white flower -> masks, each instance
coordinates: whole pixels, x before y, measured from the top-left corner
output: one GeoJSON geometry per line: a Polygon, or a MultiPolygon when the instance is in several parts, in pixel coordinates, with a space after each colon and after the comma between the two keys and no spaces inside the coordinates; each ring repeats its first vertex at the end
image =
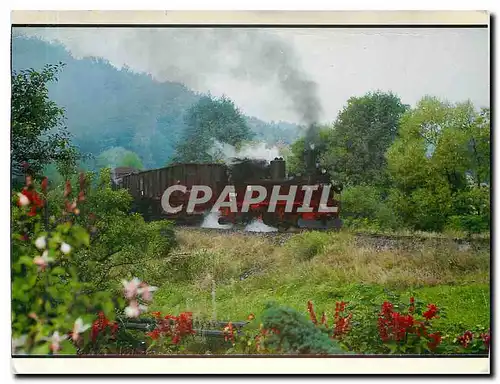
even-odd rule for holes
{"type": "Polygon", "coordinates": [[[36,247],[41,250],[46,248],[46,238],[45,236],[41,236],[36,239],[35,244],[36,247]]]}
{"type": "Polygon", "coordinates": [[[138,288],[141,283],[141,282],[138,278],[134,277],[130,282],[126,280],[122,280],[122,281],[124,288],[124,292],[125,298],[130,299],[134,298],[136,296],[138,288]]]}
{"type": "Polygon", "coordinates": [[[84,332],[88,329],[90,328],[90,324],[84,324],[82,318],[79,317],[75,322],[74,325],[72,335],[72,340],[76,342],[79,338],[79,334],[83,333],[84,332]]]}
{"type": "Polygon", "coordinates": [[[152,298],[152,294],[150,294],[158,289],[158,288],[153,286],[149,286],[146,284],[144,284],[136,290],[139,295],[142,295],[143,300],[148,301],[150,301],[152,298]]]}
{"type": "Polygon", "coordinates": [[[49,258],[47,249],[42,254],[41,256],[36,256],[33,260],[34,264],[38,265],[39,269],[43,270],[47,267],[48,263],[53,261],[53,258],[49,258]]]}
{"type": "Polygon", "coordinates": [[[19,201],[19,205],[22,206],[26,206],[30,204],[30,202],[29,198],[25,195],[21,193],[18,193],[19,201]]]}
{"type": "Polygon", "coordinates": [[[63,242],[61,245],[60,249],[62,253],[67,254],[71,251],[71,246],[68,244],[63,242]]]}
{"type": "Polygon", "coordinates": [[[138,305],[137,301],[134,300],[130,302],[129,306],[125,308],[125,315],[130,318],[134,318],[139,316],[139,315],[147,310],[147,307],[143,305],[138,305]]]}
{"type": "Polygon", "coordinates": [[[50,350],[55,353],[56,352],[61,349],[60,348],[60,343],[68,338],[67,335],[60,335],[58,331],[55,331],[51,337],[49,338],[44,337],[42,340],[49,341],[50,343],[50,350]]]}

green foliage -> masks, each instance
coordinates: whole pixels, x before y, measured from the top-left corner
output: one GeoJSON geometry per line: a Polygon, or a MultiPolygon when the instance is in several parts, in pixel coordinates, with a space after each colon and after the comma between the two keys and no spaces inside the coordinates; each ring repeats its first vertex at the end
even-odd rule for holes
{"type": "MultiPolygon", "coordinates": [[[[114,318],[116,308],[124,304],[122,300],[113,300],[110,294],[106,292],[87,293],[89,285],[79,279],[78,265],[75,261],[75,254],[89,246],[90,237],[85,228],[66,219],[58,225],[53,218],[49,224],[45,224],[40,210],[35,213],[31,208],[38,201],[33,197],[27,207],[17,207],[18,197],[13,198],[12,217],[12,251],[11,255],[12,311],[12,325],[13,353],[38,354],[60,353],[65,354],[76,354],[76,347],[66,335],[74,330],[74,325],[77,319],[83,321],[82,325],[91,324],[96,312],[102,309],[110,319],[114,318]]],[[[26,191],[33,191],[30,186],[26,191]]]]}
{"type": "Polygon", "coordinates": [[[58,65],[47,65],[39,72],[32,69],[18,71],[13,71],[11,78],[11,130],[12,134],[11,155],[12,170],[15,175],[22,175],[23,163],[27,163],[31,172],[38,175],[45,165],[55,161],[63,174],[72,169],[79,155],[71,144],[68,131],[63,127],[64,111],[54,102],[49,99],[47,84],[57,81],[57,75],[62,67],[62,63],[58,65]]]}
{"type": "Polygon", "coordinates": [[[414,109],[408,111],[401,119],[401,128],[398,138],[387,152],[388,169],[398,190],[394,200],[396,210],[410,227],[420,230],[440,231],[447,227],[471,231],[487,230],[489,221],[489,187],[481,187],[489,182],[489,145],[490,141],[489,110],[476,112],[470,102],[454,105],[429,97],[424,97],[414,109]]]}
{"type": "Polygon", "coordinates": [[[375,186],[361,185],[346,188],[342,193],[342,215],[344,223],[347,227],[355,229],[369,229],[376,230],[385,229],[390,230],[401,229],[402,225],[401,218],[396,215],[388,197],[383,198],[383,191],[375,186]]]}
{"type": "Polygon", "coordinates": [[[182,140],[179,144],[176,151],[176,155],[173,160],[175,162],[214,162],[218,160],[213,152],[212,153],[215,142],[223,143],[238,147],[243,141],[251,139],[253,135],[250,130],[243,116],[231,100],[225,97],[219,99],[208,96],[203,97],[187,111],[186,120],[187,127],[182,140]]]}
{"type": "Polygon", "coordinates": [[[327,333],[322,329],[317,327],[301,313],[291,308],[281,307],[271,304],[266,308],[261,317],[263,328],[271,331],[265,338],[263,342],[264,348],[286,354],[340,354],[345,353],[337,342],[329,338],[327,333]]]}
{"type": "Polygon", "coordinates": [[[400,117],[407,108],[396,95],[390,93],[376,92],[367,94],[361,97],[353,97],[348,100],[347,105],[339,114],[330,133],[322,159],[323,166],[327,169],[334,180],[341,182],[345,185],[357,185],[363,183],[373,185],[387,185],[385,152],[396,137],[400,117]]]}
{"type": "Polygon", "coordinates": [[[150,276],[144,274],[144,262],[154,260],[160,261],[167,257],[170,250],[175,244],[175,239],[172,223],[167,221],[161,221],[148,223],[138,214],[130,214],[131,197],[125,189],[114,190],[111,188],[110,169],[103,169],[93,186],[87,190],[85,202],[81,207],[79,222],[93,229],[89,248],[76,253],[75,259],[79,266],[78,272],[81,279],[92,284],[95,289],[103,290],[115,286],[121,279],[142,276],[149,284],[155,284],[161,276],[161,270],[150,276]]]}

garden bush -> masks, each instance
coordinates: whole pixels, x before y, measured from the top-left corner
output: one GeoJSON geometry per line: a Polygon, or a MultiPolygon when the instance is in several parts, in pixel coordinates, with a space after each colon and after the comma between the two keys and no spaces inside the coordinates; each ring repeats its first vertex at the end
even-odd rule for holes
{"type": "MultiPolygon", "coordinates": [[[[79,193],[74,192],[71,182],[67,182],[65,188],[72,206],[75,201],[79,201],[79,213],[76,218],[76,222],[89,229],[91,236],[88,248],[75,252],[75,261],[78,265],[78,273],[81,280],[88,283],[96,290],[105,290],[117,285],[122,278],[130,278],[139,275],[154,284],[159,283],[169,266],[160,262],[168,257],[170,250],[176,245],[173,225],[170,221],[145,222],[141,215],[129,213],[132,199],[129,193],[123,189],[114,190],[111,186],[111,177],[109,169],[102,169],[98,178],[94,179],[91,173],[87,176],[85,184],[79,187],[85,189],[85,199],[80,202],[79,193]],[[145,262],[157,261],[159,265],[163,265],[163,269],[157,268],[152,270],[149,276],[144,276],[145,262]]],[[[52,215],[56,215],[57,207],[61,202],[55,191],[49,197],[49,205],[52,215]]]]}

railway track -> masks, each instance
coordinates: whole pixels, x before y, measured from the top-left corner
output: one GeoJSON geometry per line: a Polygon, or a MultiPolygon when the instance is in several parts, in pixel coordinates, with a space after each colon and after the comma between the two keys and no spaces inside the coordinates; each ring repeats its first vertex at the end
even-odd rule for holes
{"type": "MultiPolygon", "coordinates": [[[[416,245],[426,243],[436,244],[452,242],[458,246],[460,250],[466,250],[470,247],[490,247],[490,238],[471,237],[467,238],[455,238],[442,236],[410,235],[398,235],[357,232],[350,232],[354,237],[357,244],[361,245],[375,245],[376,248],[391,248],[411,244],[416,245]]],[[[280,231],[276,230],[270,231],[268,226],[267,231],[248,231],[243,227],[221,228],[207,228],[198,226],[176,225],[176,231],[190,231],[200,233],[212,233],[215,235],[227,234],[228,235],[236,234],[240,236],[261,237],[282,243],[298,234],[314,231],[327,232],[335,232],[331,229],[320,229],[298,228],[290,229],[286,231],[280,231]]]]}

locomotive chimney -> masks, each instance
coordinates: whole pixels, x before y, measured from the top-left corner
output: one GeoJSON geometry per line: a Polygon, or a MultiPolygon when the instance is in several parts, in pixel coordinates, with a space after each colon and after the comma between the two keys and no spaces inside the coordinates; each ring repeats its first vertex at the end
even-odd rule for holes
{"type": "Polygon", "coordinates": [[[276,180],[281,180],[285,179],[286,175],[286,166],[285,161],[281,158],[276,158],[270,162],[270,171],[271,179],[276,180]]]}

